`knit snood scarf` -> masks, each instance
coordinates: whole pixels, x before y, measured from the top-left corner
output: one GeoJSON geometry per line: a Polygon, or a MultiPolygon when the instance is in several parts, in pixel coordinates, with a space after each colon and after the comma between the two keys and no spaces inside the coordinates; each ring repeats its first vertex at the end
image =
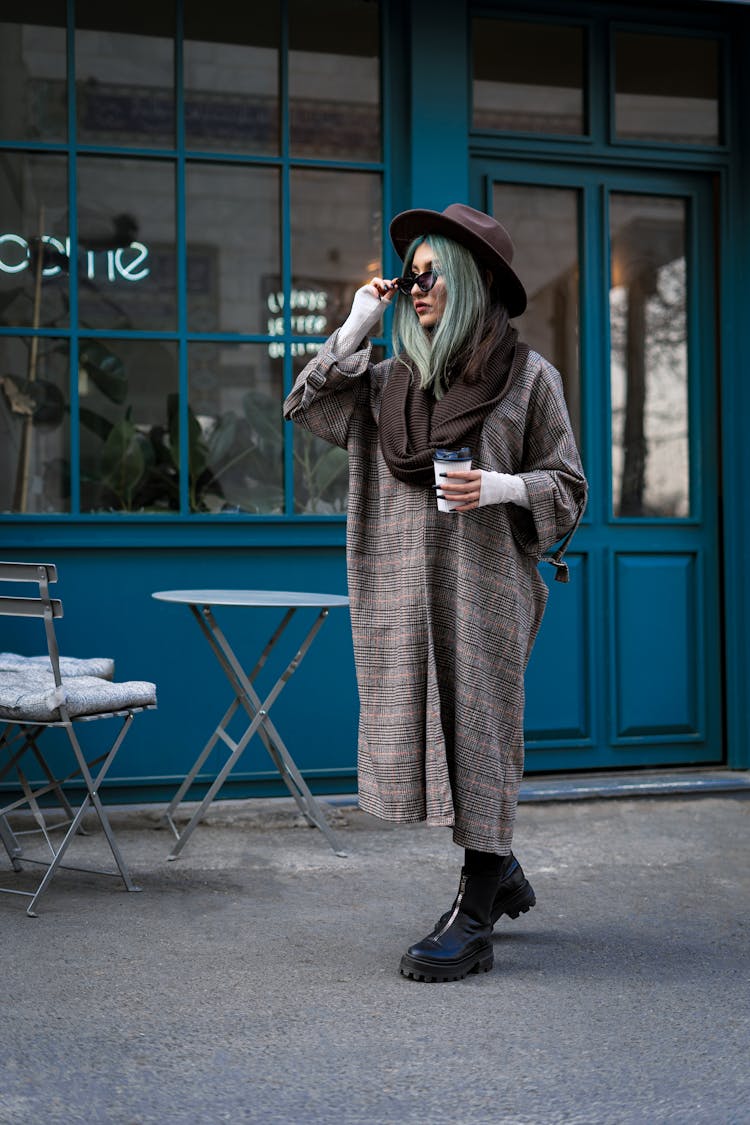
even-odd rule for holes
{"type": "Polygon", "coordinates": [[[433,457],[435,449],[468,445],[475,456],[484,419],[493,411],[526,361],[529,351],[528,345],[519,343],[517,331],[508,325],[476,382],[467,385],[459,372],[442,398],[437,402],[431,390],[422,390],[418,384],[418,375],[400,358],[390,373],[382,394],[379,424],[380,443],[383,456],[392,475],[403,482],[417,486],[429,486],[434,482],[433,457]]]}

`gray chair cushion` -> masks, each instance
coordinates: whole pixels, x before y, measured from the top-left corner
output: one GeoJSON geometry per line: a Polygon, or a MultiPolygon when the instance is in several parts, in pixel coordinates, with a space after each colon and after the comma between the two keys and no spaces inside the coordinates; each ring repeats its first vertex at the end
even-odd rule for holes
{"type": "MultiPolygon", "coordinates": [[[[77,658],[60,656],[60,670],[62,676],[93,676],[111,680],[114,676],[114,660],[110,658],[77,658]]],[[[44,670],[51,672],[50,658],[47,654],[31,657],[18,654],[5,652],[0,654],[0,672],[7,671],[21,670],[27,667],[40,667],[44,670]]]]}
{"type": "Polygon", "coordinates": [[[156,705],[156,688],[153,683],[137,681],[117,683],[91,676],[63,676],[61,689],[56,688],[52,673],[32,666],[28,666],[21,670],[0,671],[0,718],[18,722],[52,722],[60,720],[59,707],[64,703],[71,718],[86,715],[92,715],[156,705]]]}

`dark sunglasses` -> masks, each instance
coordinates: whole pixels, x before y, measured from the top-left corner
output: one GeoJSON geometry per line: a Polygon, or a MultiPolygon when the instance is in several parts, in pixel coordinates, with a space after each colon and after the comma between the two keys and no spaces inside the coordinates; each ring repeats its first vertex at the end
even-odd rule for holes
{"type": "Polygon", "coordinates": [[[415,284],[423,293],[429,292],[434,286],[439,276],[438,270],[430,270],[415,276],[407,276],[398,278],[394,283],[395,287],[405,296],[409,296],[415,284]]]}

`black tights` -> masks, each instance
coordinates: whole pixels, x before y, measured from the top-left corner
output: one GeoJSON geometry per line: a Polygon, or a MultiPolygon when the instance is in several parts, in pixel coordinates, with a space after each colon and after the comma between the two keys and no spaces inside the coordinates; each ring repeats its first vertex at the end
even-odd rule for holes
{"type": "Polygon", "coordinates": [[[470,874],[502,874],[511,859],[508,855],[499,855],[494,853],[465,849],[465,871],[470,874]]]}

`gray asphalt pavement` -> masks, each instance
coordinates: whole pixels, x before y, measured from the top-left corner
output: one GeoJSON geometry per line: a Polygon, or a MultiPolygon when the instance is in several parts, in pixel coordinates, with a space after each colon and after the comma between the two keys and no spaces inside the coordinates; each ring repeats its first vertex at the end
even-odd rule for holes
{"type": "MultiPolygon", "coordinates": [[[[745,793],[693,797],[614,799],[525,804],[520,807],[514,847],[538,895],[535,910],[496,927],[494,971],[449,984],[418,984],[397,974],[401,952],[426,932],[455,896],[461,855],[445,829],[383,824],[350,807],[332,807],[332,819],[350,854],[336,858],[319,832],[304,826],[290,801],[219,802],[175,863],[166,863],[171,836],[157,821],[159,807],[117,809],[111,814],[123,850],[143,893],[126,894],[118,881],[62,871],[40,906],[38,919],[26,918],[24,899],[0,896],[3,973],[0,1121],[5,1125],[211,1125],[222,1122],[369,1125],[440,1122],[527,1125],[649,1123],[738,1125],[750,1122],[750,988],[748,827],[750,800],[745,793]]],[[[108,853],[91,818],[92,836],[77,840],[68,861],[101,862],[108,853]]],[[[2,884],[28,876],[9,876],[2,855],[2,884]]]]}

